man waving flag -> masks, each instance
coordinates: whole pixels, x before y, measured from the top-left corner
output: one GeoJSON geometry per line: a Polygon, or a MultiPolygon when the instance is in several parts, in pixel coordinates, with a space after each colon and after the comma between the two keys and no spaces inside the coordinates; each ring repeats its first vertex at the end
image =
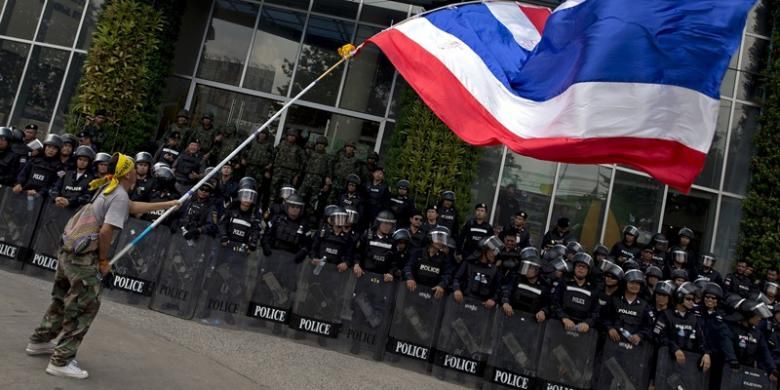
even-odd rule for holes
{"type": "Polygon", "coordinates": [[[505,144],[515,152],[539,159],[581,164],[618,163],[635,167],[679,190],[687,192],[703,166],[716,128],[720,84],[732,55],[738,46],[747,14],[756,0],[569,0],[554,10],[501,1],[462,4],[426,13],[398,24],[368,39],[380,48],[431,109],[466,142],[477,145],[505,144]]]}

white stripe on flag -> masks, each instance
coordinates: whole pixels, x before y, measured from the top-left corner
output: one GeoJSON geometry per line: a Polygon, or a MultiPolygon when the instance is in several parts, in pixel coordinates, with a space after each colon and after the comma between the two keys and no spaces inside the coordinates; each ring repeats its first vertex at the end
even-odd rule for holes
{"type": "Polygon", "coordinates": [[[574,84],[561,94],[547,101],[537,102],[517,96],[508,90],[493,74],[478,55],[456,37],[437,28],[425,18],[419,18],[399,25],[395,28],[440,60],[460,82],[491,115],[506,128],[521,138],[534,139],[563,137],[568,138],[606,138],[629,137],[675,141],[704,154],[708,153],[716,125],[719,101],[693,90],[675,86],[651,84],[607,82],[590,82],[574,84]]]}
{"type": "Polygon", "coordinates": [[[485,4],[493,16],[510,31],[515,41],[523,48],[531,52],[541,39],[541,35],[525,14],[515,2],[487,2],[485,4]]]}
{"type": "Polygon", "coordinates": [[[568,0],[555,8],[553,12],[555,12],[570,8],[572,8],[586,1],[587,0],[568,0]]]}

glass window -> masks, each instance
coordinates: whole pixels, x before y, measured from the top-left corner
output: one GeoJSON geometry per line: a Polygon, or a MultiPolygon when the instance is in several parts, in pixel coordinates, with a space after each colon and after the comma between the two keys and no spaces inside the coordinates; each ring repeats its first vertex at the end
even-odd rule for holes
{"type": "Polygon", "coordinates": [[[300,48],[300,42],[306,17],[305,13],[266,6],[262,8],[262,13],[249,61],[244,83],[244,87],[285,96],[289,87],[295,61],[300,48]]]}
{"type": "Polygon", "coordinates": [[[70,47],[72,46],[76,36],[83,12],[84,1],[60,0],[49,0],[43,14],[43,19],[36,40],[43,42],[70,47]]]}
{"type": "Polygon", "coordinates": [[[736,78],[736,70],[732,69],[728,69],[722,81],[720,92],[721,96],[729,97],[733,96],[735,86],[736,78]]]}
{"type": "Polygon", "coordinates": [[[760,35],[769,36],[771,32],[770,18],[771,14],[765,0],[763,0],[758,2],[758,3],[749,14],[746,25],[746,30],[749,32],[755,33],[760,35]]]}
{"type": "Polygon", "coordinates": [[[662,231],[668,238],[671,246],[677,244],[678,235],[677,234],[682,227],[688,227],[694,231],[695,237],[691,247],[698,252],[709,250],[715,221],[716,195],[705,192],[693,190],[687,196],[673,190],[669,189],[662,231]]]}
{"type": "Polygon", "coordinates": [[[759,122],[760,108],[743,104],[736,104],[733,120],[731,138],[728,153],[728,160],[724,184],[724,191],[744,195],[750,178],[750,168],[753,151],[753,137],[758,132],[759,126],[759,122]]]}
{"type": "MultiPolygon", "coordinates": [[[[299,92],[340,59],[336,50],[346,42],[350,42],[354,27],[353,23],[329,18],[311,15],[309,21],[303,47],[300,54],[292,93],[295,94],[299,92]]],[[[308,92],[304,99],[328,105],[334,105],[336,100],[342,73],[341,69],[337,69],[328,76],[321,80],[318,85],[308,92]]]]}
{"type": "MultiPolygon", "coordinates": [[[[492,147],[486,147],[478,148],[480,155],[477,164],[477,171],[470,188],[471,204],[482,203],[488,204],[488,216],[490,215],[492,206],[496,193],[496,188],[501,161],[503,154],[503,146],[496,146],[492,147]]],[[[473,210],[470,204],[466,209],[470,212],[473,210]]]]}
{"type": "MultiPolygon", "coordinates": [[[[340,106],[344,108],[376,115],[384,116],[390,96],[390,91],[395,70],[389,61],[375,45],[369,45],[361,49],[360,55],[350,61],[344,89],[342,95],[340,106]]],[[[358,29],[356,42],[362,42],[380,31],[378,28],[361,25],[358,29]]]]}
{"type": "Polygon", "coordinates": [[[765,65],[768,57],[769,49],[769,40],[761,38],[757,38],[745,35],[743,43],[742,60],[740,70],[751,72],[759,72],[763,71],[765,65]]]}
{"type": "Polygon", "coordinates": [[[653,233],[657,232],[663,199],[664,187],[661,183],[651,178],[623,171],[617,170],[615,174],[615,179],[606,224],[606,228],[603,243],[609,247],[622,239],[623,228],[628,225],[634,225],[644,232],[653,233]]]}
{"type": "Polygon", "coordinates": [[[739,80],[736,97],[742,100],[758,102],[762,102],[764,97],[765,77],[758,74],[746,72],[739,72],[739,80]]]}
{"type": "Polygon", "coordinates": [[[8,0],[5,6],[5,11],[2,22],[0,25],[0,34],[19,38],[32,40],[43,6],[45,0],[8,0]]]}
{"type": "Polygon", "coordinates": [[[103,5],[104,0],[89,0],[88,5],[81,32],[79,36],[77,47],[84,50],[87,50],[91,44],[92,39],[92,35],[95,31],[98,17],[103,5]]]}
{"type": "Polygon", "coordinates": [[[206,37],[198,73],[198,77],[238,86],[240,79],[254,29],[258,6],[254,4],[236,0],[218,0],[215,6],[211,22],[206,37]]]}
{"type": "Polygon", "coordinates": [[[85,58],[84,54],[74,52],[72,60],[61,96],[60,101],[55,113],[54,120],[52,124],[52,130],[58,133],[62,133],[65,127],[66,116],[69,111],[71,100],[76,93],[79,82],[82,74],[85,58]]]}
{"type": "Polygon", "coordinates": [[[502,178],[500,184],[498,201],[495,216],[493,222],[494,226],[506,227],[510,224],[515,213],[524,210],[528,215],[526,226],[530,233],[533,244],[538,247],[545,232],[546,223],[552,194],[553,183],[555,179],[556,163],[538,160],[507,151],[502,178]]]}
{"type": "Polygon", "coordinates": [[[174,122],[179,111],[185,107],[187,95],[191,84],[191,80],[172,76],[167,79],[165,87],[162,92],[160,107],[159,109],[162,115],[155,138],[162,137],[169,125],[174,122]]]}
{"type": "Polygon", "coordinates": [[[32,50],[31,58],[25,78],[21,87],[13,117],[15,123],[21,124],[36,123],[42,130],[47,129],[53,113],[69,57],[69,52],[60,50],[36,46],[32,50]]]}
{"type": "Polygon", "coordinates": [[[356,19],[360,1],[348,0],[314,0],[312,11],[350,19],[356,19]]]}
{"type": "Polygon", "coordinates": [[[307,10],[309,6],[309,0],[265,0],[265,4],[266,3],[281,5],[287,7],[302,9],[303,10],[307,10]]]}
{"type": "MultiPolygon", "coordinates": [[[[215,114],[215,126],[221,128],[228,124],[236,124],[240,134],[247,135],[276,112],[280,105],[276,102],[261,98],[243,94],[221,90],[216,88],[198,85],[195,92],[191,113],[194,122],[198,122],[207,111],[215,114]]],[[[271,125],[268,130],[274,134],[277,126],[271,125]]]]}
{"type": "Polygon", "coordinates": [[[400,74],[396,78],[396,82],[395,87],[389,109],[388,118],[395,118],[400,109],[401,98],[407,89],[411,89],[407,83],[400,74]]]}
{"type": "Polygon", "coordinates": [[[553,224],[561,217],[569,218],[571,231],[574,235],[585,248],[593,248],[600,240],[603,217],[612,169],[593,165],[585,165],[563,164],[560,171],[558,187],[555,196],[553,212],[553,224]]]}
{"type": "Polygon", "coordinates": [[[4,40],[0,42],[0,124],[6,125],[8,121],[14,98],[16,95],[21,76],[29,50],[29,45],[4,40]]]}
{"type": "Polygon", "coordinates": [[[210,1],[187,1],[180,25],[180,29],[175,46],[174,72],[180,74],[189,75],[193,74],[199,50],[202,40],[212,2],[210,1]]]}
{"type": "Polygon", "coordinates": [[[721,203],[721,208],[718,225],[714,253],[719,260],[716,264],[716,268],[722,273],[730,272],[736,259],[736,252],[738,243],[739,227],[742,215],[741,201],[739,199],[723,196],[721,203]]]}
{"type": "Polygon", "coordinates": [[[296,129],[300,131],[305,141],[316,134],[323,134],[329,139],[328,151],[333,154],[342,148],[346,141],[353,141],[357,143],[356,155],[361,159],[365,159],[369,152],[374,150],[379,129],[379,123],[331,113],[325,111],[307,107],[295,105],[289,109],[284,127],[286,129],[296,129]]]}
{"type": "MultiPolygon", "coordinates": [[[[360,21],[377,24],[384,26],[388,26],[399,23],[402,20],[406,19],[409,5],[407,4],[391,1],[383,1],[381,2],[364,2],[361,10],[360,21]]],[[[363,41],[357,40],[358,43],[363,41]]]]}
{"type": "Polygon", "coordinates": [[[695,181],[696,184],[717,189],[719,188],[723,165],[724,154],[728,128],[728,122],[732,103],[727,100],[721,100],[717,125],[712,144],[710,149],[702,171],[695,181]]]}

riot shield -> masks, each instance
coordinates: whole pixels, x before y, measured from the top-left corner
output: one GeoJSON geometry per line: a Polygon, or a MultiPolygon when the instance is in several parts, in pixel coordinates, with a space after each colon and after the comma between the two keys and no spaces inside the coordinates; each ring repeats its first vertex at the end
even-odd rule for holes
{"type": "Polygon", "coordinates": [[[226,246],[216,245],[210,253],[202,285],[203,290],[199,299],[195,315],[195,319],[210,325],[235,328],[239,326],[241,318],[246,311],[247,296],[255,277],[250,271],[250,255],[245,246],[232,244],[226,246]]]}
{"type": "Polygon", "coordinates": [[[482,383],[488,356],[490,356],[492,344],[490,337],[491,326],[495,308],[488,310],[483,306],[483,302],[477,299],[467,297],[459,304],[450,296],[445,299],[444,313],[435,349],[433,367],[433,375],[440,379],[473,386],[482,383]]]}
{"type": "Polygon", "coordinates": [[[24,193],[16,194],[9,187],[0,188],[3,193],[0,203],[0,268],[11,271],[17,272],[21,270],[24,262],[33,254],[30,249],[32,238],[36,228],[36,224],[44,202],[46,198],[40,195],[31,196],[24,193]]]}
{"type": "MultiPolygon", "coordinates": [[[[109,299],[120,303],[143,307],[148,307],[158,278],[161,265],[165,258],[165,253],[170,237],[170,231],[164,227],[153,230],[142,243],[135,247],[112,266],[113,277],[108,288],[104,289],[103,294],[109,299]]],[[[152,223],[138,219],[132,218],[127,221],[116,242],[114,248],[122,248],[136,238],[152,223]]]]}
{"type": "Polygon", "coordinates": [[[257,279],[245,313],[244,325],[248,329],[263,332],[270,332],[275,335],[283,337],[287,335],[289,328],[290,313],[295,297],[297,281],[299,274],[299,265],[294,262],[295,255],[285,251],[277,250],[269,257],[259,255],[257,279]]]}
{"type": "Polygon", "coordinates": [[[546,321],[542,347],[539,362],[538,372],[539,376],[544,382],[546,388],[557,388],[554,386],[569,386],[562,388],[589,389],[591,385],[594,358],[597,342],[597,333],[592,328],[585,334],[574,331],[566,331],[560,321],[556,320],[546,321]]]}
{"type": "Polygon", "coordinates": [[[166,250],[161,272],[151,300],[150,309],[184,319],[190,319],[194,316],[199,294],[201,290],[203,274],[206,268],[208,255],[217,244],[215,239],[209,236],[203,235],[195,240],[187,240],[180,234],[172,234],[166,250]]]}
{"type": "Polygon", "coordinates": [[[709,371],[703,373],[699,366],[702,355],[685,351],[685,365],[680,365],[673,359],[668,347],[661,347],[658,352],[656,370],[654,383],[657,390],[685,390],[706,389],[709,385],[709,371]]]}
{"type": "Polygon", "coordinates": [[[754,368],[746,366],[740,366],[737,370],[726,366],[723,371],[723,376],[720,389],[725,390],[769,390],[774,388],[771,386],[771,382],[764,371],[754,368]]]}
{"type": "Polygon", "coordinates": [[[49,200],[43,208],[32,242],[32,256],[25,263],[23,270],[24,273],[37,278],[52,281],[57,267],[58,258],[58,252],[62,242],[61,238],[64,228],[68,221],[76,211],[72,209],[58,207],[49,200]]]}
{"type": "Polygon", "coordinates": [[[537,388],[537,363],[539,359],[541,345],[543,338],[544,324],[536,321],[535,314],[520,312],[515,312],[512,317],[508,317],[498,309],[495,317],[492,335],[493,345],[486,378],[489,383],[488,388],[497,389],[528,389],[537,388]]]}
{"type": "Polygon", "coordinates": [[[381,360],[385,348],[392,310],[396,292],[397,282],[388,283],[384,281],[384,275],[367,272],[361,277],[356,280],[354,291],[344,316],[342,329],[336,344],[335,348],[342,352],[369,357],[375,360],[381,360]]]}
{"type": "Polygon", "coordinates": [[[385,361],[402,367],[420,372],[429,372],[433,356],[433,347],[438,334],[445,298],[435,299],[433,290],[428,287],[418,285],[414,292],[409,291],[405,286],[401,286],[398,290],[386,348],[385,361]]]}
{"type": "Polygon", "coordinates": [[[651,360],[653,356],[653,346],[644,340],[636,346],[623,339],[617,343],[608,338],[605,341],[596,390],[605,390],[623,389],[628,390],[647,390],[650,380],[651,360]]]}
{"type": "Polygon", "coordinates": [[[354,278],[349,270],[340,273],[335,265],[326,264],[320,268],[306,261],[301,267],[293,309],[290,318],[290,327],[293,331],[294,339],[329,348],[333,343],[330,339],[335,339],[340,334],[342,323],[342,313],[345,309],[354,289],[354,278]]]}

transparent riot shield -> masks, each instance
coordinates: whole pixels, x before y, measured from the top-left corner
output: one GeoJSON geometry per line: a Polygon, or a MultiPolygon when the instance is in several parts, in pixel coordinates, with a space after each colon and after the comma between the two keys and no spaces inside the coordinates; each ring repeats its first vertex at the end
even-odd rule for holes
{"type": "Polygon", "coordinates": [[[334,346],[333,339],[338,338],[342,325],[342,315],[351,297],[355,281],[351,271],[339,272],[336,265],[326,264],[321,267],[305,262],[301,266],[293,308],[290,318],[290,327],[293,331],[293,338],[307,343],[329,348],[334,346]]]}
{"type": "Polygon", "coordinates": [[[771,382],[764,371],[759,369],[746,366],[741,366],[736,369],[726,366],[723,371],[723,376],[720,389],[723,390],[767,390],[774,389],[771,382]]]}
{"type": "Polygon", "coordinates": [[[363,276],[356,280],[354,291],[344,316],[342,328],[339,336],[335,343],[335,348],[339,351],[367,357],[377,360],[381,360],[385,349],[393,304],[396,294],[397,282],[384,282],[384,275],[366,272],[363,276]]]}
{"type": "Polygon", "coordinates": [[[437,337],[444,305],[445,298],[436,299],[431,288],[419,285],[413,293],[404,286],[399,287],[397,295],[386,348],[385,361],[402,367],[420,372],[429,372],[433,356],[433,347],[437,337]]]}
{"type": "Polygon", "coordinates": [[[647,342],[643,341],[636,346],[623,339],[617,343],[608,338],[605,341],[596,390],[605,390],[621,389],[630,390],[644,390],[648,388],[651,372],[651,360],[653,356],[653,346],[647,342]]]}
{"type": "Polygon", "coordinates": [[[48,201],[44,207],[39,219],[38,226],[34,234],[32,242],[32,256],[28,258],[24,265],[23,272],[31,276],[52,281],[57,267],[57,258],[61,243],[61,238],[64,228],[68,221],[74,214],[76,210],[58,207],[53,202],[48,201]]]}
{"type": "Polygon", "coordinates": [[[30,248],[39,215],[42,209],[43,203],[46,198],[40,195],[31,196],[24,193],[16,194],[9,187],[0,188],[3,193],[0,202],[0,268],[11,271],[17,272],[21,271],[23,264],[32,254],[30,248]]]}
{"type": "Polygon", "coordinates": [[[252,291],[252,284],[257,274],[250,270],[250,254],[245,245],[237,245],[232,243],[225,246],[219,244],[215,245],[208,257],[206,269],[203,279],[202,288],[194,319],[210,325],[233,328],[238,327],[246,309],[248,293],[252,291]]]}
{"type": "Polygon", "coordinates": [[[581,333],[574,331],[566,331],[559,320],[551,320],[546,322],[542,347],[539,362],[538,371],[539,377],[543,380],[545,388],[557,388],[554,386],[568,386],[562,388],[585,389],[590,389],[593,370],[594,356],[596,351],[597,339],[597,333],[592,328],[586,333],[581,333]]]}
{"type": "Polygon", "coordinates": [[[699,368],[700,360],[703,355],[685,351],[685,365],[680,365],[673,359],[672,355],[667,347],[661,347],[658,352],[657,362],[654,382],[656,390],[682,390],[707,389],[709,385],[709,371],[704,372],[699,368]]]}
{"type": "Polygon", "coordinates": [[[544,323],[537,322],[534,314],[521,312],[515,312],[511,317],[507,317],[500,309],[496,311],[492,335],[493,351],[489,359],[486,379],[489,389],[530,389],[537,388],[537,365],[543,339],[544,323]]]}
{"type": "Polygon", "coordinates": [[[440,379],[472,386],[480,384],[484,375],[487,359],[491,354],[492,343],[490,338],[491,326],[495,308],[486,309],[481,300],[467,297],[460,303],[455,302],[451,295],[445,299],[444,313],[436,344],[432,371],[434,376],[440,379]]]}
{"type": "MultiPolygon", "coordinates": [[[[165,227],[160,227],[151,232],[143,241],[115,263],[112,268],[113,275],[108,287],[103,290],[103,295],[112,301],[142,307],[148,307],[157,281],[162,264],[165,258],[165,253],[170,237],[170,231],[165,227]]],[[[127,222],[115,242],[114,248],[122,248],[136,238],[151,223],[140,219],[131,218],[127,222]]]]}
{"type": "Polygon", "coordinates": [[[244,324],[247,329],[266,333],[268,332],[281,337],[288,336],[290,315],[296,292],[297,281],[299,274],[299,264],[296,264],[294,259],[295,255],[285,251],[277,250],[269,257],[259,254],[257,278],[245,313],[244,324]]]}
{"type": "Polygon", "coordinates": [[[203,235],[194,240],[187,240],[180,234],[172,234],[166,250],[161,272],[151,299],[150,309],[184,319],[193,319],[199,295],[202,289],[203,274],[206,268],[208,255],[217,244],[215,239],[209,236],[203,235]]]}

